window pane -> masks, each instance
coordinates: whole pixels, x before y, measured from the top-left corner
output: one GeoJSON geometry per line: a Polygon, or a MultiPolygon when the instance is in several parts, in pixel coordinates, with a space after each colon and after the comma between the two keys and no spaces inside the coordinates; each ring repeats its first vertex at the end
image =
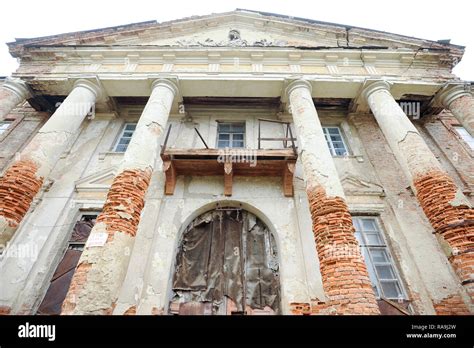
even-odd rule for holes
{"type": "Polygon", "coordinates": [[[125,131],[123,135],[123,137],[127,137],[131,138],[133,134],[133,132],[131,131],[125,131]]]}
{"type": "Polygon", "coordinates": [[[362,227],[364,231],[377,231],[377,227],[374,219],[361,219],[362,221],[362,227]]]}
{"type": "Polygon", "coordinates": [[[397,299],[404,296],[401,283],[394,264],[390,256],[390,252],[388,248],[384,243],[382,233],[379,229],[376,219],[367,217],[353,217],[354,226],[356,231],[354,236],[360,241],[361,237],[366,243],[370,244],[381,245],[377,247],[361,247],[362,252],[372,285],[377,288],[381,296],[392,299],[397,299]]]}
{"type": "Polygon", "coordinates": [[[130,142],[130,138],[122,138],[119,140],[119,144],[122,145],[128,145],[130,142]]]}
{"type": "Polygon", "coordinates": [[[136,129],[136,124],[126,124],[125,129],[126,130],[130,130],[132,131],[136,129]]]}
{"type": "Polygon", "coordinates": [[[244,124],[242,123],[229,123],[231,132],[236,133],[243,133],[244,131],[244,124]]]}
{"type": "Polygon", "coordinates": [[[386,298],[393,299],[399,298],[402,294],[399,285],[394,281],[388,282],[390,281],[382,281],[381,284],[384,295],[386,298]]]}
{"type": "Polygon", "coordinates": [[[236,140],[242,140],[243,142],[244,136],[243,134],[236,133],[238,134],[233,134],[233,139],[236,140]]]}
{"type": "Polygon", "coordinates": [[[386,253],[383,249],[375,248],[370,248],[370,251],[373,261],[377,263],[380,262],[390,262],[386,253]]]}
{"type": "Polygon", "coordinates": [[[244,145],[243,141],[235,141],[232,143],[232,147],[235,148],[242,148],[244,145]]]}
{"type": "Polygon", "coordinates": [[[366,233],[368,232],[364,233],[365,238],[369,246],[370,245],[383,245],[382,241],[379,234],[377,233],[366,233]]]}
{"type": "Polygon", "coordinates": [[[375,268],[376,268],[379,279],[394,279],[396,278],[391,266],[389,265],[376,265],[375,268]]]}
{"type": "Polygon", "coordinates": [[[323,127],[323,131],[331,153],[334,156],[345,156],[348,152],[345,146],[343,141],[341,132],[338,127],[323,127]]]}
{"type": "Polygon", "coordinates": [[[230,136],[231,135],[227,134],[223,133],[225,134],[219,134],[219,140],[229,140],[230,136]]]}
{"type": "Polygon", "coordinates": [[[127,145],[117,145],[116,152],[125,152],[127,148],[127,145]]]}
{"type": "Polygon", "coordinates": [[[229,147],[229,141],[219,141],[218,144],[218,148],[222,148],[229,147]]]}
{"type": "Polygon", "coordinates": [[[218,132],[230,132],[230,124],[219,123],[218,132]]]}

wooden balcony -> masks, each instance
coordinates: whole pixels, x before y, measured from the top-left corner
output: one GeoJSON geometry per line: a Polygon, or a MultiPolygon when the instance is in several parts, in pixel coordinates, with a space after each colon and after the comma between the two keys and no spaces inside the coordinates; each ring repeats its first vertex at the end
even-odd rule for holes
{"type": "MultiPolygon", "coordinates": [[[[293,178],[297,154],[293,138],[271,139],[282,141],[286,144],[291,142],[292,146],[288,148],[278,149],[242,149],[238,148],[230,149],[209,149],[204,141],[205,149],[186,149],[166,148],[166,139],[161,154],[166,176],[165,195],[173,195],[175,188],[177,177],[181,175],[190,176],[223,176],[224,184],[224,193],[227,197],[232,195],[233,176],[258,177],[282,177],[282,188],[284,196],[292,197],[294,193],[293,184],[293,178]]],[[[259,138],[259,145],[261,140],[268,140],[268,138],[259,138]]]]}

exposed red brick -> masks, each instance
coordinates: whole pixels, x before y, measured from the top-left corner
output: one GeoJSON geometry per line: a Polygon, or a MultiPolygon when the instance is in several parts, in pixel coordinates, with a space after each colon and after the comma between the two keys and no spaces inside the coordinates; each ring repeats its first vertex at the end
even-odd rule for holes
{"type": "Polygon", "coordinates": [[[32,160],[21,160],[15,162],[8,168],[0,179],[0,216],[5,217],[11,227],[17,227],[27,212],[35,196],[39,192],[43,182],[43,178],[38,178],[36,174],[38,167],[32,160]]]}
{"type": "Polygon", "coordinates": [[[9,315],[11,311],[11,308],[6,306],[0,306],[0,315],[9,315]]]}
{"type": "Polygon", "coordinates": [[[124,315],[136,315],[136,306],[133,306],[129,308],[124,312],[124,315]]]}
{"type": "Polygon", "coordinates": [[[310,315],[311,313],[311,305],[308,303],[290,303],[290,310],[293,315],[310,315]]]}
{"type": "Polygon", "coordinates": [[[80,292],[80,291],[84,286],[87,280],[87,275],[91,267],[91,264],[83,262],[77,266],[66,297],[62,305],[61,314],[72,314],[76,306],[77,301],[76,297],[80,292]]]}
{"type": "Polygon", "coordinates": [[[379,310],[365,264],[360,251],[359,246],[354,234],[355,230],[352,223],[352,219],[347,206],[343,199],[339,197],[328,197],[324,189],[320,186],[313,189],[308,189],[307,191],[312,219],[314,237],[316,242],[322,277],[323,287],[329,300],[327,310],[336,314],[379,314],[379,310]]]}
{"type": "Polygon", "coordinates": [[[471,314],[463,300],[460,295],[453,295],[446,298],[439,302],[434,304],[435,310],[438,315],[469,315],[471,314]]]}
{"type": "Polygon", "coordinates": [[[97,219],[97,223],[104,222],[107,226],[107,231],[109,234],[109,241],[113,236],[115,232],[122,232],[135,236],[137,231],[140,215],[145,203],[144,199],[151,177],[151,171],[135,170],[126,170],[116,176],[107,195],[107,199],[102,212],[97,219]]]}
{"type": "Polygon", "coordinates": [[[441,171],[432,171],[416,178],[414,182],[417,192],[417,196],[420,204],[434,229],[450,246],[453,252],[449,259],[453,267],[469,294],[472,301],[474,298],[474,209],[466,205],[454,205],[451,203],[455,197],[457,188],[453,180],[445,173],[441,171]]]}

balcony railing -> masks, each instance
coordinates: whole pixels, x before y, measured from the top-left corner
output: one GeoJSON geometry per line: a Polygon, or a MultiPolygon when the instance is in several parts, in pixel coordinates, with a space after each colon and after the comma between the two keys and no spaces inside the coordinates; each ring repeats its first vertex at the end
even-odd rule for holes
{"type": "Polygon", "coordinates": [[[209,148],[196,127],[195,130],[205,147],[204,149],[188,148],[184,149],[172,148],[167,148],[168,141],[172,125],[169,126],[161,152],[166,179],[165,188],[165,195],[174,195],[177,177],[181,175],[198,176],[224,176],[224,195],[232,196],[233,176],[258,177],[281,177],[283,194],[287,197],[292,197],[294,193],[293,180],[295,165],[298,156],[296,146],[289,123],[273,120],[259,119],[258,149],[232,148],[209,148]],[[286,125],[286,136],[282,138],[267,138],[261,137],[261,122],[274,122],[286,125]],[[280,149],[261,149],[261,141],[282,141],[284,146],[280,149]]]}

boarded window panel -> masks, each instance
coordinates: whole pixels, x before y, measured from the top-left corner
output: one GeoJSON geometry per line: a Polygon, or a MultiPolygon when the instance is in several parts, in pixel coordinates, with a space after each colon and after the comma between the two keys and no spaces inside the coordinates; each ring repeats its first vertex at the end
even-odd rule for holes
{"type": "Polygon", "coordinates": [[[95,223],[95,219],[96,215],[84,215],[75,225],[70,239],[68,248],[63,258],[58,265],[53,276],[49,287],[43,300],[38,309],[37,314],[42,315],[59,315],[61,312],[61,307],[69,289],[70,284],[81,255],[82,253],[82,246],[86,241],[95,223]]]}
{"type": "Polygon", "coordinates": [[[44,298],[38,310],[37,314],[44,315],[59,315],[61,312],[61,307],[69,289],[70,284],[75,271],[76,266],[82,253],[81,251],[73,250],[67,250],[54,275],[45,297],[44,298]]]}

